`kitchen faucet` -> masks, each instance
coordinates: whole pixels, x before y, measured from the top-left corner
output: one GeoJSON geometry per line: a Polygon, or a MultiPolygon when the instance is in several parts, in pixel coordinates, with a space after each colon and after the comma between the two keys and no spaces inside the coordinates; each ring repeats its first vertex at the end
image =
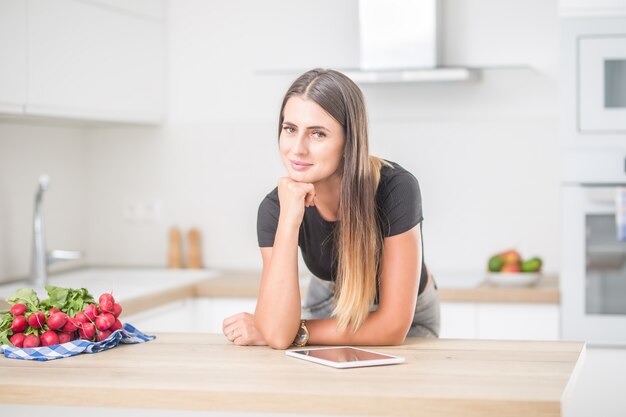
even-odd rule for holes
{"type": "Polygon", "coordinates": [[[32,253],[31,276],[32,283],[35,287],[42,288],[47,284],[47,266],[55,262],[62,260],[76,260],[82,258],[82,253],[78,251],[56,250],[46,251],[45,236],[45,225],[43,213],[43,194],[48,189],[49,183],[49,176],[43,175],[39,178],[37,192],[35,198],[33,225],[33,244],[32,253]]]}

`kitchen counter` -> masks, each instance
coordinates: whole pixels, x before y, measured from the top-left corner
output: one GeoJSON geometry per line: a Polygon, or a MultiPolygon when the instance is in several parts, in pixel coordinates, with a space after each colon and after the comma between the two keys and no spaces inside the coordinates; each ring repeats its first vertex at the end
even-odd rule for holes
{"type": "MultiPolygon", "coordinates": [[[[509,287],[497,286],[486,281],[479,277],[470,276],[458,277],[451,279],[437,278],[439,296],[442,301],[457,302],[492,302],[515,303],[536,303],[559,304],[560,298],[558,280],[556,276],[549,275],[542,278],[534,285],[525,287],[509,287]]],[[[231,271],[220,273],[210,280],[205,281],[196,285],[196,296],[224,297],[257,297],[260,278],[260,272],[231,271]]],[[[301,278],[302,291],[306,290],[307,278],[301,278]]]]}
{"type": "MultiPolygon", "coordinates": [[[[245,272],[231,271],[217,273],[212,277],[172,289],[159,292],[153,292],[124,301],[125,313],[132,314],[177,299],[193,297],[240,298],[257,298],[259,288],[260,272],[245,272]]],[[[536,285],[528,287],[499,287],[484,281],[479,282],[476,286],[465,287],[447,287],[440,284],[438,291],[441,300],[448,302],[483,302],[559,304],[558,280],[554,277],[542,278],[536,285]]],[[[302,300],[304,299],[308,283],[308,277],[301,277],[300,284],[302,300]]]]}
{"type": "MultiPolygon", "coordinates": [[[[92,295],[97,299],[99,295],[105,292],[112,292],[116,299],[120,300],[123,304],[125,316],[143,310],[143,303],[148,302],[151,306],[183,298],[193,297],[198,283],[213,279],[221,275],[217,272],[212,270],[171,270],[163,268],[86,268],[51,276],[48,280],[49,285],[73,288],[87,288],[92,295]]],[[[8,308],[8,303],[4,300],[11,296],[18,288],[32,288],[31,284],[25,281],[19,281],[0,285],[0,309],[8,308]]],[[[45,289],[39,287],[36,291],[40,299],[48,298],[45,289]]]]}
{"type": "Polygon", "coordinates": [[[542,277],[536,284],[529,286],[510,287],[495,285],[485,280],[479,280],[476,286],[468,287],[463,287],[456,285],[454,281],[447,282],[444,280],[439,287],[439,296],[442,301],[453,302],[476,302],[499,303],[525,303],[560,304],[560,297],[558,277],[551,275],[542,277]]]}
{"type": "MultiPolygon", "coordinates": [[[[258,271],[171,270],[163,269],[144,269],[130,270],[108,269],[86,269],[51,277],[50,284],[76,288],[87,287],[95,297],[102,292],[113,290],[117,298],[123,301],[125,315],[133,314],[171,301],[193,297],[256,298],[258,294],[260,275],[258,271]]],[[[480,277],[468,276],[452,279],[444,277],[437,278],[439,298],[445,302],[525,303],[559,304],[560,300],[558,280],[555,276],[544,277],[537,284],[527,287],[499,287],[482,280],[480,277]]],[[[0,285],[0,309],[9,308],[4,299],[17,289],[28,285],[13,283],[0,285]]],[[[304,297],[308,281],[308,277],[301,277],[301,292],[304,297]]]]}
{"type": "Polygon", "coordinates": [[[403,356],[407,361],[399,365],[339,370],[284,356],[284,352],[264,347],[241,347],[233,345],[221,335],[163,333],[151,342],[135,345],[122,345],[105,352],[46,362],[19,361],[0,357],[0,403],[131,408],[138,408],[332,415],[425,416],[559,416],[583,360],[585,349],[584,343],[564,342],[461,340],[429,340],[409,338],[403,346],[371,348],[378,351],[403,356]]]}

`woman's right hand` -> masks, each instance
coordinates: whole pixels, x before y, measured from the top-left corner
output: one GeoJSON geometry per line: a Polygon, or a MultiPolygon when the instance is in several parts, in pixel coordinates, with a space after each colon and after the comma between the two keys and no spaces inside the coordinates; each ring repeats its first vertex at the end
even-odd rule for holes
{"type": "Polygon", "coordinates": [[[293,225],[299,227],[303,219],[305,207],[314,206],[315,192],[315,186],[311,183],[297,182],[288,177],[281,177],[278,182],[278,193],[280,204],[280,219],[293,225]]]}
{"type": "Polygon", "coordinates": [[[260,346],[267,345],[267,343],[260,332],[257,328],[254,322],[254,314],[243,312],[229,317],[223,320],[223,333],[228,339],[236,345],[247,346],[260,346]]]}

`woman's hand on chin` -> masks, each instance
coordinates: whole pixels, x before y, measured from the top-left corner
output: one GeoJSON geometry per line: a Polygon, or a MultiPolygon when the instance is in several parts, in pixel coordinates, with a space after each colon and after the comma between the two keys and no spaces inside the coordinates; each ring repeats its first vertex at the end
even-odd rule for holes
{"type": "Polygon", "coordinates": [[[281,177],[278,182],[278,194],[281,208],[280,212],[280,216],[285,218],[285,220],[292,221],[299,226],[303,219],[305,207],[314,206],[315,192],[315,186],[311,183],[298,182],[288,177],[281,177]]]}
{"type": "Polygon", "coordinates": [[[226,318],[223,323],[223,333],[228,339],[236,345],[245,346],[263,346],[267,344],[263,336],[256,327],[254,321],[254,315],[249,313],[243,312],[226,318]]]}

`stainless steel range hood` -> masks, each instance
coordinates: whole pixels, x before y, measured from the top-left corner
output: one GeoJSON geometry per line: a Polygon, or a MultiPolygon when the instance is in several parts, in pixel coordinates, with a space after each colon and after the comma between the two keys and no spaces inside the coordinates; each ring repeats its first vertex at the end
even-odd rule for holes
{"type": "Polygon", "coordinates": [[[466,68],[450,68],[440,67],[440,35],[439,0],[359,0],[359,43],[360,59],[359,68],[343,71],[356,82],[367,83],[454,81],[468,80],[473,77],[472,71],[466,68]]]}

